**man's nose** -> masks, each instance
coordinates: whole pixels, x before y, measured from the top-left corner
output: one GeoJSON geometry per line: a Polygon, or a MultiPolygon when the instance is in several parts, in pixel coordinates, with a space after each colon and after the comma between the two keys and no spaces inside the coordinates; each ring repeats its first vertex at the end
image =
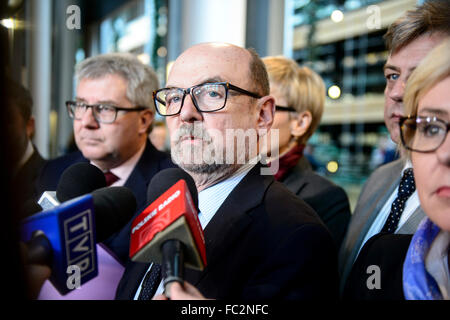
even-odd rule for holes
{"type": "Polygon", "coordinates": [[[393,87],[389,94],[389,97],[393,100],[397,102],[402,102],[405,89],[405,83],[404,81],[399,79],[395,82],[393,87]]]}
{"type": "Polygon", "coordinates": [[[199,112],[194,104],[192,96],[190,94],[186,94],[181,111],[180,112],[180,117],[183,122],[187,122],[202,121],[203,119],[201,112],[199,112]]]}
{"type": "Polygon", "coordinates": [[[92,107],[88,108],[87,108],[80,120],[82,125],[85,127],[92,128],[97,128],[100,126],[98,121],[96,120],[94,116],[94,112],[92,107]]]}

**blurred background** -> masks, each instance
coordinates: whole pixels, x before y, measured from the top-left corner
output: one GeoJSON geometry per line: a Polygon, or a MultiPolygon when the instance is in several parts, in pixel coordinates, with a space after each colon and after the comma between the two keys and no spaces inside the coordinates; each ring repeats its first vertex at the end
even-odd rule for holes
{"type": "MultiPolygon", "coordinates": [[[[321,125],[309,142],[306,152],[316,171],[332,180],[347,191],[353,210],[361,188],[370,173],[377,167],[396,158],[396,151],[383,122],[384,91],[385,81],[382,69],[387,57],[383,36],[388,25],[423,0],[336,0],[332,1],[308,0],[2,0],[0,22],[7,29],[9,46],[1,49],[8,51],[9,68],[8,74],[31,91],[34,101],[34,115],[36,119],[36,131],[34,143],[45,158],[50,159],[74,150],[72,123],[67,114],[64,102],[74,97],[74,65],[87,57],[107,52],[130,52],[155,69],[163,86],[171,63],[183,51],[194,44],[209,41],[222,41],[255,48],[261,57],[269,55],[282,55],[293,58],[300,64],[312,68],[323,77],[327,90],[327,99],[321,125]]],[[[166,142],[162,148],[167,148],[164,125],[154,129],[155,138],[166,142]]]]}

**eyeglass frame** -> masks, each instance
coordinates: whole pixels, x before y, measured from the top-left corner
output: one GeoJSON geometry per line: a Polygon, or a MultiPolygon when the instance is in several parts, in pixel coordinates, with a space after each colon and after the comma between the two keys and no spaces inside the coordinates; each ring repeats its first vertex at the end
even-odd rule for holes
{"type": "MultiPolygon", "coordinates": [[[[200,84],[184,89],[185,88],[171,87],[163,88],[153,91],[153,100],[156,110],[158,114],[165,117],[170,116],[174,116],[180,114],[187,94],[189,94],[197,111],[202,113],[206,113],[215,112],[221,110],[225,108],[228,97],[228,91],[233,90],[245,95],[258,99],[263,98],[258,94],[254,93],[233,85],[229,82],[208,82],[200,84]],[[223,106],[217,109],[213,110],[208,110],[204,111],[199,108],[197,101],[194,95],[192,95],[193,90],[204,85],[223,85],[226,91],[225,93],[225,97],[223,106]],[[165,115],[160,113],[157,105],[157,93],[169,89],[178,89],[183,91],[183,96],[182,100],[181,105],[177,113],[169,114],[165,115]]],[[[158,101],[159,103],[163,104],[159,99],[158,101]]]]}
{"type": "Polygon", "coordinates": [[[441,147],[441,146],[445,141],[447,137],[447,135],[450,130],[450,123],[444,120],[438,118],[434,116],[435,117],[423,117],[416,115],[412,115],[405,117],[401,117],[399,120],[399,126],[401,142],[406,149],[410,151],[424,153],[429,153],[434,152],[441,147]],[[435,121],[441,122],[445,125],[447,130],[444,137],[440,143],[437,147],[431,150],[425,151],[417,150],[407,146],[403,134],[402,128],[406,120],[414,119],[417,120],[417,118],[431,118],[435,121]]]}
{"type": "Polygon", "coordinates": [[[72,112],[70,104],[74,104],[72,105],[83,104],[85,107],[85,112],[87,112],[88,108],[92,108],[94,118],[97,122],[105,124],[110,124],[115,122],[117,118],[117,115],[119,111],[131,112],[142,111],[150,108],[142,106],[137,106],[133,108],[127,108],[119,107],[114,105],[102,103],[94,104],[87,104],[83,102],[71,101],[70,100],[65,102],[66,106],[68,110],[69,116],[73,119],[77,120],[81,120],[81,118],[76,118],[74,113],[72,112]],[[98,114],[94,111],[94,107],[103,106],[107,106],[114,109],[115,113],[114,118],[111,122],[106,122],[99,119],[97,119],[96,114],[98,114]]]}
{"type": "Polygon", "coordinates": [[[290,106],[283,106],[275,105],[275,109],[276,111],[289,112],[296,112],[298,111],[294,108],[290,106]]]}

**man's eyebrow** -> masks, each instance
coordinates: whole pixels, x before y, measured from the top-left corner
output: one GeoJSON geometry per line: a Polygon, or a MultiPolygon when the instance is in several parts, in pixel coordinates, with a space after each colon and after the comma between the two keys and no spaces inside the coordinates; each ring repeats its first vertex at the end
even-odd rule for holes
{"type": "Polygon", "coordinates": [[[385,69],[390,69],[395,71],[400,72],[400,68],[397,67],[393,65],[387,64],[386,63],[383,67],[383,71],[387,70],[385,69]]]}
{"type": "MultiPolygon", "coordinates": [[[[201,85],[209,83],[224,82],[228,82],[219,76],[215,76],[217,77],[211,77],[204,80],[199,83],[195,84],[197,85],[201,85]]],[[[168,83],[167,88],[179,88],[177,87],[169,84],[168,83]]]]}
{"type": "MultiPolygon", "coordinates": [[[[112,105],[117,106],[118,104],[117,102],[110,100],[100,100],[102,101],[98,101],[94,104],[99,104],[112,105]]],[[[75,100],[78,102],[86,102],[86,100],[82,98],[78,97],[75,97],[75,100]]]]}
{"type": "Polygon", "coordinates": [[[223,81],[225,80],[219,76],[215,76],[217,77],[214,77],[206,79],[200,83],[198,84],[200,85],[210,83],[221,82],[225,82],[227,81],[223,81]]]}

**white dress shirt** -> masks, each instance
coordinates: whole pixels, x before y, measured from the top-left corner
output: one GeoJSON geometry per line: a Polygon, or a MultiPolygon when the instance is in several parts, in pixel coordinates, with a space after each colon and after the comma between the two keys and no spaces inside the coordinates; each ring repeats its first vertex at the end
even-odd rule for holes
{"type": "MultiPolygon", "coordinates": [[[[118,167],[112,168],[109,171],[116,175],[119,179],[112,184],[110,185],[113,186],[124,186],[125,183],[131,174],[144,151],[145,149],[146,144],[145,144],[139,149],[140,150],[136,153],[130,158],[118,167]]],[[[98,167],[96,164],[91,161],[90,164],[94,165],[98,167]]]]}

